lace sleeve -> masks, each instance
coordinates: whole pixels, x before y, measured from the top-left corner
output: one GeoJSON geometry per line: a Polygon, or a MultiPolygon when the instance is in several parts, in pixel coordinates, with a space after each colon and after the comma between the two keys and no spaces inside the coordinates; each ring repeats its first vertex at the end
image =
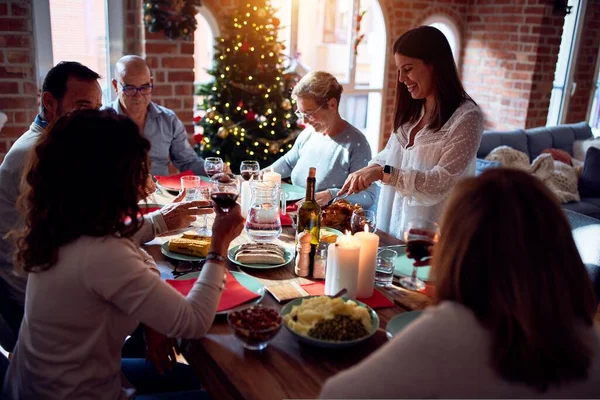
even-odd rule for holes
{"type": "Polygon", "coordinates": [[[434,205],[445,199],[451,190],[475,157],[480,143],[483,130],[483,116],[480,110],[476,108],[465,113],[451,128],[449,133],[450,139],[442,146],[440,159],[437,165],[428,171],[410,170],[400,170],[394,185],[403,196],[411,197],[414,201],[426,206],[434,205]]]}

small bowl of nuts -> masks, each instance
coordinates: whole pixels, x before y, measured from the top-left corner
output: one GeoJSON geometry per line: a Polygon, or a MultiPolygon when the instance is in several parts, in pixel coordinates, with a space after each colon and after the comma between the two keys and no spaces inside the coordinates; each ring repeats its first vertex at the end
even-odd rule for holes
{"type": "Polygon", "coordinates": [[[227,319],[230,328],[234,334],[243,344],[246,349],[253,350],[262,350],[267,347],[269,342],[275,337],[282,327],[282,319],[278,310],[271,307],[266,307],[259,305],[255,305],[240,310],[234,311],[229,313],[227,319]]]}

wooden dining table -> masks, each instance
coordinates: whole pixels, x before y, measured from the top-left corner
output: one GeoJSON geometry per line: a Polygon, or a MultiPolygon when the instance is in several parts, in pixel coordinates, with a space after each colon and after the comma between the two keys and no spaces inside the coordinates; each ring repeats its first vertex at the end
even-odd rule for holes
{"type": "MultiPolygon", "coordinates": [[[[376,309],[381,323],[376,333],[369,339],[353,347],[342,349],[322,349],[301,343],[284,327],[263,351],[246,350],[241,343],[231,332],[224,315],[217,315],[211,328],[203,339],[182,341],[181,351],[186,361],[192,366],[204,386],[215,399],[240,399],[259,400],[305,398],[317,398],[326,380],[337,373],[357,364],[382,346],[388,341],[385,328],[390,319],[403,312],[422,309],[430,303],[429,297],[421,293],[408,291],[393,284],[390,288],[376,288],[395,303],[393,307],[376,309]]],[[[244,272],[254,277],[265,286],[296,281],[300,285],[313,281],[294,275],[293,262],[283,267],[264,270],[241,268],[230,262],[228,266],[231,270],[244,272]]],[[[171,271],[175,264],[161,253],[160,245],[172,237],[181,236],[179,232],[170,235],[158,237],[144,246],[154,258],[161,271],[171,271]]],[[[295,233],[293,227],[285,227],[276,243],[293,251],[295,233]]],[[[271,294],[266,293],[260,304],[281,309],[283,305],[277,302],[271,294]]],[[[252,241],[244,232],[231,243],[230,247],[252,241]]],[[[380,245],[397,244],[396,240],[380,232],[380,245]]],[[[207,221],[210,227],[213,219],[210,215],[207,221]]]]}

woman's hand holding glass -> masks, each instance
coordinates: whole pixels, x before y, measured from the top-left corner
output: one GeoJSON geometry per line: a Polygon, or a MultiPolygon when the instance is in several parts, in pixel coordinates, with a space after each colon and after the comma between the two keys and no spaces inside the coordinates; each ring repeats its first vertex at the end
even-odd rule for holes
{"type": "Polygon", "coordinates": [[[244,227],[245,220],[241,214],[241,210],[240,205],[236,204],[229,208],[228,212],[222,211],[219,207],[215,207],[216,215],[212,229],[213,233],[213,237],[218,238],[218,240],[212,240],[209,251],[224,255],[228,249],[231,241],[240,235],[244,227]]]}
{"type": "Polygon", "coordinates": [[[383,174],[382,167],[377,164],[372,164],[357,171],[350,174],[347,178],[338,195],[342,195],[346,193],[352,194],[361,192],[369,187],[373,183],[383,178],[383,174]]]}
{"type": "Polygon", "coordinates": [[[400,279],[399,284],[404,287],[410,290],[423,290],[426,284],[417,278],[417,267],[429,265],[431,259],[433,248],[439,237],[439,228],[437,223],[426,219],[416,219],[409,222],[404,233],[404,238],[406,245],[406,250],[408,257],[414,259],[412,276],[400,279]]]}

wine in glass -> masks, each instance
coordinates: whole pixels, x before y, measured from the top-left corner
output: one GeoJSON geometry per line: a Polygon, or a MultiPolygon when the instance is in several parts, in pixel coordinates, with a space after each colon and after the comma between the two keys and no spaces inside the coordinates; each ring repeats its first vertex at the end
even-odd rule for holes
{"type": "Polygon", "coordinates": [[[217,157],[207,157],[204,162],[204,166],[205,170],[206,173],[209,178],[216,174],[223,172],[223,161],[221,158],[217,157]]]}
{"type": "Polygon", "coordinates": [[[210,198],[223,212],[228,212],[230,208],[234,206],[239,195],[239,182],[235,175],[227,173],[217,173],[211,177],[211,183],[210,198]]]}
{"type": "Polygon", "coordinates": [[[351,219],[351,228],[354,233],[365,231],[365,226],[367,226],[367,231],[374,233],[376,229],[376,215],[374,211],[369,210],[365,210],[361,208],[352,212],[351,219]]]}
{"type": "Polygon", "coordinates": [[[418,291],[425,289],[425,283],[417,278],[417,265],[431,257],[431,252],[432,246],[439,240],[439,229],[438,224],[430,220],[424,219],[410,220],[404,233],[404,240],[407,246],[407,250],[415,261],[413,265],[412,277],[405,277],[399,280],[399,284],[406,289],[418,291]]]}
{"type": "Polygon", "coordinates": [[[242,177],[245,181],[249,181],[252,177],[254,180],[258,180],[259,176],[260,167],[258,161],[246,160],[241,162],[240,168],[240,172],[242,177]]]}

